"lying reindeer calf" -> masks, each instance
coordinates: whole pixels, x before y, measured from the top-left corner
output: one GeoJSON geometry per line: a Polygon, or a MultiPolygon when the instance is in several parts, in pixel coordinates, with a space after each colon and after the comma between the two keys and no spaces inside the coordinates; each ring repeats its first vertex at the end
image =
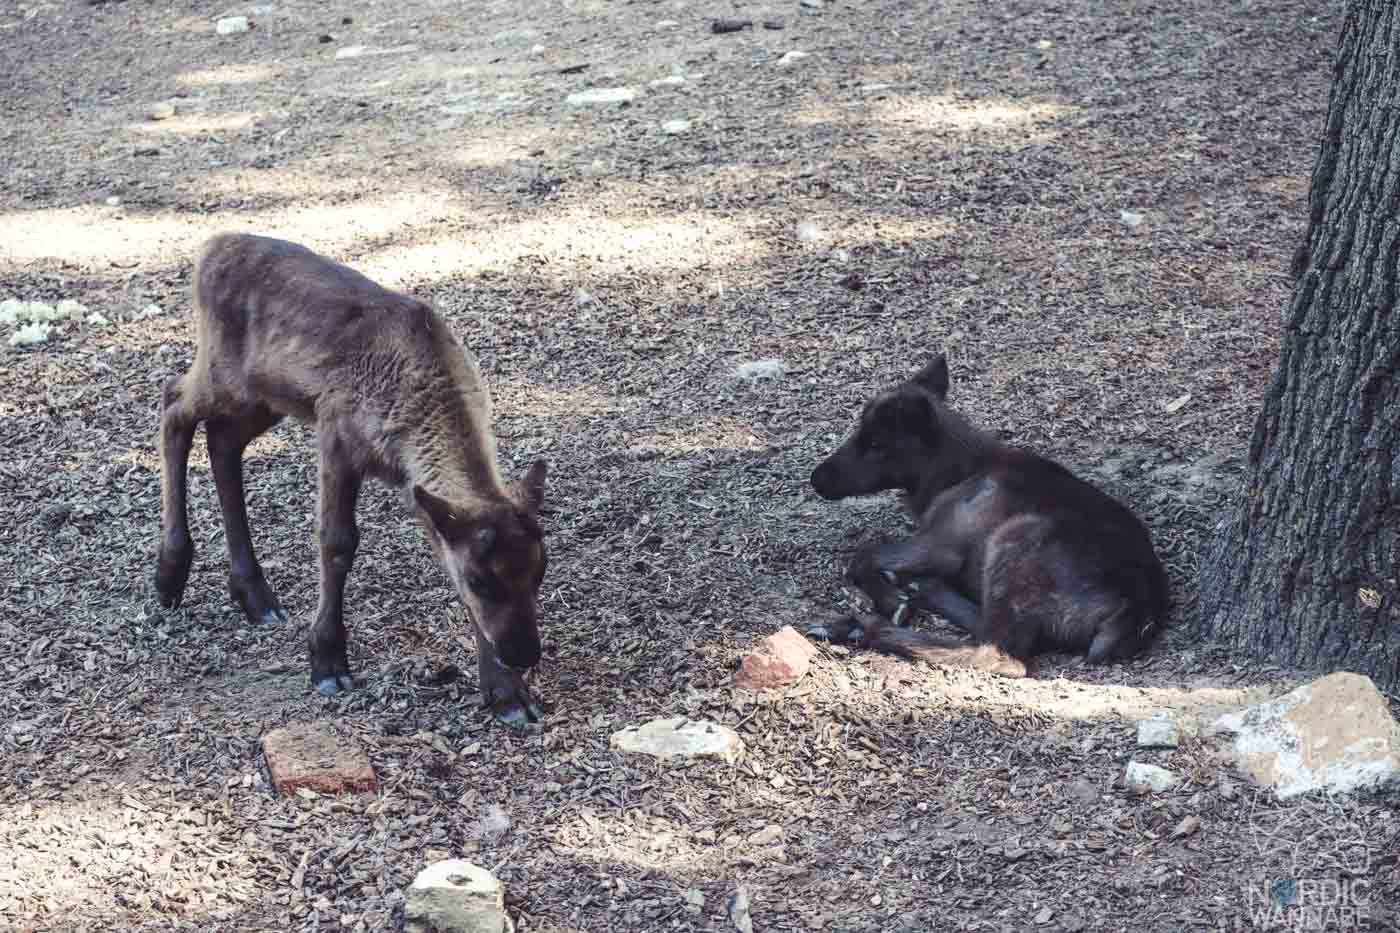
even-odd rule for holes
{"type": "Polygon", "coordinates": [[[350,269],[292,243],[260,236],[224,234],[209,239],[198,254],[194,276],[196,356],[191,369],[164,386],[159,436],[162,465],[162,527],[154,584],[163,607],[175,608],[182,600],[194,554],[186,512],[186,467],[196,428],[203,421],[230,556],[230,593],[253,622],[286,622],[288,616],[267,582],[252,545],[244,500],[242,460],[247,444],[289,415],[315,427],[319,452],[319,607],[309,638],[311,680],[327,696],[352,686],[343,613],[343,591],[360,540],[354,512],[363,479],[368,475],[406,491],[434,551],[474,622],[482,697],[499,719],[517,727],[542,715],[521,676],[541,658],[536,599],[548,563],[537,516],[544,495],[546,464],[538,460],[519,483],[507,485],[499,474],[489,396],[474,359],[427,303],[386,289],[350,269]]]}
{"type": "Polygon", "coordinates": [[[812,472],[811,485],[820,496],[829,500],[900,489],[919,526],[912,538],[863,549],[848,568],[847,578],[871,598],[877,613],[809,628],[809,637],[849,642],[894,654],[955,666],[971,666],[1009,676],[1024,676],[1029,657],[1054,648],[1084,652],[1091,664],[1134,656],[1156,635],[1168,608],[1167,579],[1144,525],[1122,504],[1053,461],[1029,451],[1007,446],[977,429],[946,405],[949,380],[946,358],[940,353],[914,378],[868,402],[852,435],[812,472]],[[933,611],[969,633],[981,647],[959,645],[900,627],[910,607],[933,611]]]}

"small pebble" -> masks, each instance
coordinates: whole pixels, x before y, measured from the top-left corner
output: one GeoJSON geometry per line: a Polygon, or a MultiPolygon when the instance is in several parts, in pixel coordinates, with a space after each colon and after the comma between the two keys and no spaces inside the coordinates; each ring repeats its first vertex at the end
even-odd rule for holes
{"type": "Polygon", "coordinates": [[[711,31],[715,34],[725,34],[738,32],[753,25],[752,20],[724,19],[717,19],[711,22],[711,31]]]}
{"type": "Polygon", "coordinates": [[[148,111],[148,118],[153,121],[163,121],[176,115],[176,109],[173,103],[166,101],[153,104],[148,111]]]}
{"type": "Polygon", "coordinates": [[[778,64],[783,67],[789,67],[808,57],[809,53],[803,51],[793,50],[783,55],[779,60],[778,64]]]}
{"type": "Polygon", "coordinates": [[[252,28],[247,16],[234,16],[219,19],[216,23],[216,32],[220,35],[229,35],[247,32],[252,28]]]}
{"type": "Polygon", "coordinates": [[[679,135],[687,133],[691,130],[692,126],[691,121],[683,119],[676,119],[663,122],[661,126],[662,131],[667,135],[679,135]]]}
{"type": "Polygon", "coordinates": [[[1176,723],[1169,719],[1148,719],[1139,722],[1137,732],[1137,746],[1144,748],[1176,748],[1180,741],[1180,732],[1176,723]]]}

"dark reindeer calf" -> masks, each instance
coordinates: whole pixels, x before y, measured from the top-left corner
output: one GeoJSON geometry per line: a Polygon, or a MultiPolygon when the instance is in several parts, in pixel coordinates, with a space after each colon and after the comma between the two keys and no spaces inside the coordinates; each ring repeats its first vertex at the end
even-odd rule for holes
{"type": "Polygon", "coordinates": [[[1156,634],[1168,608],[1167,580],[1145,526],[1122,504],[1053,461],[1023,449],[1007,446],[975,428],[945,404],[949,383],[946,358],[940,353],[914,378],[866,403],[854,433],[811,474],[814,491],[829,500],[901,489],[918,525],[913,537],[861,550],[847,570],[848,579],[870,597],[877,612],[810,628],[810,635],[952,666],[973,666],[1009,676],[1025,676],[1027,660],[1039,652],[1061,649],[1085,653],[1091,664],[1132,657],[1156,634]],[[900,627],[911,607],[936,612],[971,635],[980,646],[960,645],[900,627]]]}
{"type": "Polygon", "coordinates": [[[230,555],[230,593],[253,622],[286,622],[288,617],[268,583],[253,550],[244,500],[241,458],[249,443],[289,415],[315,427],[319,452],[319,607],[309,638],[311,680],[327,696],[351,687],[342,594],[360,541],[354,513],[363,479],[369,475],[406,492],[434,551],[474,622],[482,697],[500,720],[518,727],[542,715],[521,674],[541,658],[536,599],[548,563],[537,516],[544,495],[546,464],[539,460],[518,483],[507,484],[498,471],[490,399],[474,359],[427,304],[382,287],[358,273],[293,243],[259,236],[222,234],[209,240],[199,252],[194,275],[196,354],[191,370],[165,384],[159,438],[162,461],[162,529],[154,583],[162,605],[174,609],[181,601],[194,555],[186,511],[186,464],[197,425],[203,422],[230,555]]]}

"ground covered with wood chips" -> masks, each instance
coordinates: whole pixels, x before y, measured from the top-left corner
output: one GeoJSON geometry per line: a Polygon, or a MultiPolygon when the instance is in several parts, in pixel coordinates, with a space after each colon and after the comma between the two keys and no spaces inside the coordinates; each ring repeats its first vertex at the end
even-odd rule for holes
{"type": "Polygon", "coordinates": [[[1127,499],[1150,523],[1183,604],[1236,485],[1254,408],[1272,368],[1340,20],[1336,2],[871,2],[393,3],[23,2],[0,8],[0,298],[80,300],[113,323],[72,325],[32,350],[0,349],[0,926],[17,930],[382,930],[402,925],[403,889],[429,860],[461,854],[499,873],[519,931],[732,930],[725,901],[745,885],[757,931],[1255,929],[1270,878],[1365,880],[1373,929],[1396,929],[1400,887],[1395,797],[1280,803],[1242,783],[1195,738],[1173,752],[1136,753],[1133,720],[1161,708],[1201,712],[1294,685],[1300,674],[1248,664],[1173,633],[1145,659],[1100,671],[1052,657],[1025,683],[828,651],[796,686],[757,700],[730,687],[740,657],[762,635],[852,606],[839,572],[855,545],[906,527],[894,497],[828,505],[807,487],[807,474],[847,429],[861,400],[948,349],[956,403],[987,428],[1060,457],[1127,499]],[[200,445],[192,469],[191,514],[199,554],[183,608],[159,612],[150,593],[160,483],[153,442],[159,384],[192,358],[187,278],[198,241],[225,228],[292,237],[434,301],[479,356],[497,402],[502,452],[514,474],[539,455],[551,461],[545,661],[531,680],[552,708],[541,731],[519,736],[491,723],[476,705],[474,650],[460,609],[415,527],[380,486],[361,502],[363,542],[347,596],[357,691],[330,701],[309,690],[304,643],[315,602],[314,461],[308,431],[286,424],[249,451],[248,489],[256,546],[294,622],[285,628],[250,628],[229,602],[218,508],[200,445]],[[268,786],[258,738],[287,721],[319,721],[365,747],[381,779],[376,795],[278,798],[268,786]],[[705,716],[739,729],[749,750],[739,765],[663,766],[610,751],[611,732],[657,716],[705,716]],[[1134,753],[1184,775],[1177,791],[1138,799],[1119,786],[1134,753]],[[628,105],[568,106],[570,92],[627,85],[639,93],[628,105]],[[774,357],[787,366],[780,379],[740,381],[735,366],[774,357]],[[217,17],[247,14],[251,32],[216,35],[217,17]],[[714,15],[754,21],[742,32],[712,35],[714,15]]]}

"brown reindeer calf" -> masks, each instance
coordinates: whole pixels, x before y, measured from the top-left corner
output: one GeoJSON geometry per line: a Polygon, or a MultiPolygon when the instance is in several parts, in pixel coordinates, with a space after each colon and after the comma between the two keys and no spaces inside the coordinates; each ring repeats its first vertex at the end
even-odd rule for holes
{"type": "Polygon", "coordinates": [[[916,377],[866,403],[855,432],[812,473],[811,485],[822,498],[837,499],[891,489],[902,490],[919,527],[911,538],[865,549],[856,556],[846,576],[872,599],[878,616],[864,615],[809,629],[809,636],[852,642],[886,652],[956,666],[972,666],[1011,676],[1025,676],[1027,660],[1036,653],[1059,648],[1085,652],[1091,664],[1133,656],[1155,635],[1168,607],[1167,580],[1145,526],[1122,504],[1053,461],[1022,449],[1007,446],[975,428],[945,404],[949,382],[946,358],[940,353],[916,377]],[[980,647],[959,646],[900,626],[910,606],[936,612],[973,636],[980,647]]]}
{"type": "Polygon", "coordinates": [[[537,599],[547,562],[537,515],[544,495],[546,464],[537,461],[519,483],[507,485],[498,471],[490,399],[473,357],[425,302],[385,289],[356,272],[293,243],[259,236],[223,234],[210,239],[199,252],[194,275],[196,357],[190,370],[164,387],[159,438],[162,461],[162,532],[154,582],[162,605],[174,609],[181,601],[194,555],[186,511],[186,466],[196,427],[203,421],[230,556],[230,591],[249,619],[258,623],[288,620],[253,553],[244,499],[241,458],[248,444],[288,415],[315,426],[319,451],[320,604],[309,638],[311,680],[327,696],[352,687],[343,614],[343,590],[360,540],[354,513],[363,478],[369,475],[408,492],[433,550],[474,621],[482,696],[499,719],[517,727],[541,715],[520,674],[540,660],[537,599]]]}

